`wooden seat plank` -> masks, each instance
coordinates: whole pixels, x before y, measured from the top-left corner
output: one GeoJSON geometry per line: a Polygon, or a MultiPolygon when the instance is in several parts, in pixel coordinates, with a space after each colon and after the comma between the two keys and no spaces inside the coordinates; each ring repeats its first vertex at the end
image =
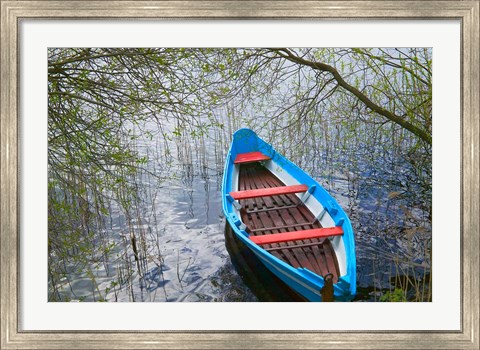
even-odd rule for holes
{"type": "Polygon", "coordinates": [[[257,189],[229,192],[233,199],[238,200],[244,199],[261,197],[295,193],[306,192],[308,189],[308,185],[301,185],[281,186],[277,187],[257,189]]]}
{"type": "Polygon", "coordinates": [[[243,164],[261,161],[268,160],[272,159],[270,157],[265,155],[261,152],[247,152],[249,153],[245,153],[239,154],[237,155],[234,161],[234,164],[243,164]]]}
{"type": "Polygon", "coordinates": [[[314,238],[318,238],[334,236],[343,234],[343,229],[339,226],[333,227],[312,229],[310,230],[294,231],[276,234],[272,234],[259,236],[253,236],[249,238],[258,245],[299,240],[314,238]]]}

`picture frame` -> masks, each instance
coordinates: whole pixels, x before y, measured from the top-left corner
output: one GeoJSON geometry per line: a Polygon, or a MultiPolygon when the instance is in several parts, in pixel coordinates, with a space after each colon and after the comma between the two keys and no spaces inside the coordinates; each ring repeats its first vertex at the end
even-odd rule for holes
{"type": "Polygon", "coordinates": [[[479,1],[179,1],[47,1],[1,1],[1,119],[0,123],[1,169],[0,175],[1,197],[0,209],[1,319],[1,349],[8,349],[102,348],[117,349],[171,349],[175,348],[194,349],[339,348],[403,348],[451,348],[478,349],[480,345],[479,328],[479,229],[480,167],[479,130],[480,79],[479,1]],[[18,145],[19,126],[19,21],[23,18],[94,18],[98,19],[121,18],[231,19],[247,18],[264,19],[291,19],[308,18],[331,19],[378,19],[389,20],[414,18],[423,20],[436,19],[459,19],[462,27],[461,68],[462,88],[461,155],[461,327],[460,331],[352,331],[340,332],[300,331],[110,331],[23,331],[19,329],[20,311],[19,306],[19,263],[21,259],[19,245],[19,210],[20,206],[19,187],[19,165],[20,149],[18,145]]]}

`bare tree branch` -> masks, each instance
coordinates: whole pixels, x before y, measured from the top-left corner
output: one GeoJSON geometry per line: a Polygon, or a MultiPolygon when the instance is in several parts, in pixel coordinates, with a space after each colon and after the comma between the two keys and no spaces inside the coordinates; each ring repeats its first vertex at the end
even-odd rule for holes
{"type": "Polygon", "coordinates": [[[356,88],[345,81],[338,71],[333,67],[325,63],[312,61],[298,56],[288,49],[286,48],[278,48],[276,49],[271,49],[271,51],[288,60],[295,63],[313,68],[313,69],[321,71],[328,72],[333,75],[339,86],[352,93],[370,109],[376,113],[385,117],[391,121],[401,126],[414,134],[430,145],[432,144],[432,138],[430,134],[424,130],[409,122],[397,115],[378,105],[374,102],[371,99],[356,88]]]}

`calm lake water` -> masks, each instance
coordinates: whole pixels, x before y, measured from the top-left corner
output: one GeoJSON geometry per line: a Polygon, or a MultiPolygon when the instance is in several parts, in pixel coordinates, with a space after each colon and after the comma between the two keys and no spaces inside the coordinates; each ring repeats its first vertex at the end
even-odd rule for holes
{"type": "MultiPolygon", "coordinates": [[[[72,271],[61,291],[65,300],[162,302],[169,301],[197,302],[202,301],[287,301],[296,299],[265,271],[260,271],[262,278],[249,278],[245,274],[251,261],[240,255],[228,229],[222,212],[220,193],[224,161],[232,132],[239,126],[233,123],[212,133],[196,136],[186,133],[165,138],[158,134],[151,139],[147,136],[137,146],[141,153],[148,155],[150,160],[145,170],[133,179],[140,194],[132,212],[126,213],[112,200],[110,204],[110,215],[106,217],[102,243],[110,246],[109,253],[90,268],[90,273],[72,271]],[[131,237],[133,231],[138,251],[134,253],[131,237]]],[[[276,148],[311,174],[333,195],[351,218],[356,238],[358,301],[378,301],[385,292],[406,284],[411,285],[409,297],[413,299],[419,292],[427,296],[430,264],[431,222],[429,215],[431,194],[422,184],[404,157],[390,150],[373,150],[370,146],[359,143],[355,146],[315,144],[315,136],[299,150],[290,152],[288,146],[271,140],[276,148]]]]}

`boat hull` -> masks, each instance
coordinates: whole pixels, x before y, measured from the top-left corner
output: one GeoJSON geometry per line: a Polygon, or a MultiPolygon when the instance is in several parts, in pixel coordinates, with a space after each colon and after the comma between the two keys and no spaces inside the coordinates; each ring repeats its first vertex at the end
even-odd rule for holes
{"type": "MultiPolygon", "coordinates": [[[[355,248],[352,228],[348,217],[334,199],[312,178],[302,170],[279,154],[268,144],[262,140],[252,131],[248,129],[240,129],[235,134],[227,157],[222,187],[222,203],[227,222],[231,227],[236,236],[265,266],[269,270],[293,290],[307,300],[312,301],[322,301],[321,291],[325,284],[324,276],[320,273],[322,266],[316,271],[308,265],[296,264],[282,258],[282,254],[276,254],[281,248],[270,247],[270,251],[264,246],[254,243],[251,238],[254,224],[248,220],[245,208],[240,208],[239,203],[233,199],[230,194],[240,190],[241,170],[250,165],[236,164],[235,160],[243,157],[241,162],[249,162],[245,155],[260,153],[265,158],[260,158],[261,166],[278,178],[281,183],[292,188],[301,184],[308,186],[307,194],[289,194],[297,202],[306,207],[317,218],[319,227],[341,227],[344,235],[328,238],[328,242],[318,240],[332,247],[334,252],[336,268],[335,281],[333,288],[336,301],[349,301],[355,296],[356,288],[355,248]]],[[[259,216],[269,209],[261,209],[259,216]]],[[[303,245],[311,247],[315,243],[308,243],[303,245]]],[[[268,213],[270,221],[274,215],[268,213]]],[[[268,233],[281,232],[277,230],[268,233]]],[[[288,249],[287,253],[294,250],[288,249]]]]}

